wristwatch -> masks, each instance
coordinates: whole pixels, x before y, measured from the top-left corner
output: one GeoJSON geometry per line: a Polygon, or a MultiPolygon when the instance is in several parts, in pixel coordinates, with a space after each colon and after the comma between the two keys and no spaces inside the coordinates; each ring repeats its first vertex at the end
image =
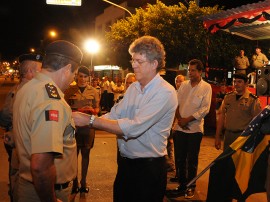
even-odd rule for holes
{"type": "Polygon", "coordinates": [[[96,115],[91,115],[90,117],[89,124],[89,125],[92,129],[94,121],[96,117],[94,116],[96,115]]]}

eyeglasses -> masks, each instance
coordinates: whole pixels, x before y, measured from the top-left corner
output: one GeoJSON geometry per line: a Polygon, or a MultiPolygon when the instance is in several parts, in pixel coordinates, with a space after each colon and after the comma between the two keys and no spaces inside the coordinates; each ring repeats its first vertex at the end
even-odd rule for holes
{"type": "Polygon", "coordinates": [[[130,60],[130,62],[131,64],[136,63],[140,65],[144,64],[142,63],[149,62],[146,60],[144,61],[136,59],[134,59],[130,60]]]}

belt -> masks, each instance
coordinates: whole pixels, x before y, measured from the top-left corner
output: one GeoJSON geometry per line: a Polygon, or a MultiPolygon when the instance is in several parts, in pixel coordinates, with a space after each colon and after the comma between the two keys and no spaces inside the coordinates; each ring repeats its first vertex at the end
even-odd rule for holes
{"type": "Polygon", "coordinates": [[[69,185],[71,181],[61,184],[55,184],[54,187],[55,190],[59,190],[66,189],[69,185]]]}
{"type": "Polygon", "coordinates": [[[152,157],[142,158],[138,158],[130,159],[132,158],[122,157],[121,155],[121,160],[128,162],[135,163],[141,163],[152,162],[156,162],[165,160],[165,159],[164,155],[163,157],[152,157]]]}

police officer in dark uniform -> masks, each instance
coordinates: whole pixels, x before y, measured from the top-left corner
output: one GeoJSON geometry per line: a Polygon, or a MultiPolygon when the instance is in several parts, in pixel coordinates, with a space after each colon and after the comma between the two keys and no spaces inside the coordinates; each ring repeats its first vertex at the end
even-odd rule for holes
{"type": "Polygon", "coordinates": [[[258,97],[251,93],[248,89],[248,79],[246,75],[241,73],[234,74],[234,84],[235,90],[231,92],[227,93],[218,112],[219,116],[217,123],[216,135],[215,140],[215,145],[216,149],[221,149],[221,139],[220,137],[222,132],[223,126],[225,129],[224,138],[224,150],[240,136],[243,130],[247,127],[249,123],[261,110],[261,106],[260,101],[258,97]]]}

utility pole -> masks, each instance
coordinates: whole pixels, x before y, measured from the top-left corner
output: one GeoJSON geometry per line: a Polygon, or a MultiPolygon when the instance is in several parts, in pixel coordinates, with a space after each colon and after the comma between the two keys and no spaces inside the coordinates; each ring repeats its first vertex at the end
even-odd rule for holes
{"type": "Polygon", "coordinates": [[[119,8],[124,10],[130,14],[131,17],[132,15],[132,13],[126,8],[112,2],[107,0],[103,0],[103,1],[115,6],[119,8]]]}

